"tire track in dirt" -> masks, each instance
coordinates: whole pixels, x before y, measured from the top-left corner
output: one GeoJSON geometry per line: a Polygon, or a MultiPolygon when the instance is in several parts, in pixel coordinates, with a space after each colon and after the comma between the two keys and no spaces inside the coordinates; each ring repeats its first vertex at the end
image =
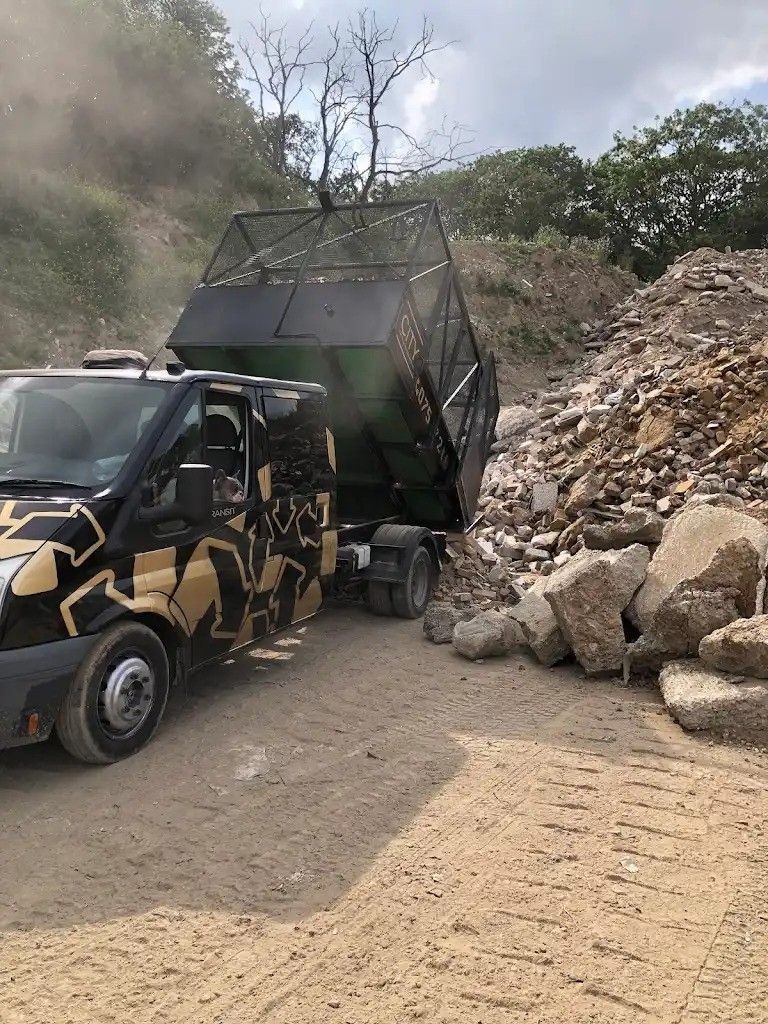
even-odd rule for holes
{"type": "Polygon", "coordinates": [[[5,924],[0,960],[3,1024],[193,1022],[401,1022],[410,1021],[664,1022],[743,1021],[765,995],[765,822],[768,806],[767,763],[756,755],[687,739],[660,711],[652,694],[512,660],[475,666],[423,643],[415,626],[374,621],[338,611],[265,675],[243,659],[218,690],[212,679],[196,684],[178,719],[139,760],[85,776],[91,814],[83,817],[75,778],[65,787],[52,771],[1,760],[5,866],[0,908],[5,924]],[[263,747],[268,771],[246,784],[233,778],[238,764],[263,747]],[[37,851],[34,878],[25,870],[31,843],[37,851]],[[43,816],[29,816],[35,799],[43,816]]]}

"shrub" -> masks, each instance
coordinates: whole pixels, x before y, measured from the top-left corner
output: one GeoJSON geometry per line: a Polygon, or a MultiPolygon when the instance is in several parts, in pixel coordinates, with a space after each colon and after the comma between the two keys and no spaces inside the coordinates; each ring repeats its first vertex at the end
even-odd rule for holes
{"type": "Polygon", "coordinates": [[[119,315],[126,306],[126,282],[132,263],[132,255],[125,233],[126,208],[122,199],[112,191],[68,177],[54,177],[36,174],[23,182],[8,173],[0,175],[0,259],[3,287],[13,297],[23,297],[25,305],[54,315],[60,306],[75,307],[96,315],[119,315]]]}
{"type": "Polygon", "coordinates": [[[582,253],[593,259],[595,263],[603,264],[607,263],[610,255],[611,249],[610,241],[606,238],[595,238],[595,239],[580,235],[571,239],[570,244],[571,249],[582,253]]]}
{"type": "Polygon", "coordinates": [[[569,242],[567,236],[555,227],[548,225],[544,225],[539,227],[532,239],[535,246],[557,250],[563,250],[568,248],[569,242]]]}

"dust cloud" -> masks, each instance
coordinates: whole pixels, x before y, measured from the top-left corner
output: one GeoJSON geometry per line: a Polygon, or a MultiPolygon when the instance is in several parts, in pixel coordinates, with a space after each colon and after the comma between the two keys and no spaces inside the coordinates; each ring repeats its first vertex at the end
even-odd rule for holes
{"type": "Polygon", "coordinates": [[[6,169],[62,169],[84,170],[90,177],[102,175],[112,181],[172,178],[200,152],[199,124],[215,114],[209,80],[194,71],[196,59],[187,40],[161,31],[125,0],[0,0],[0,163],[6,169]]]}

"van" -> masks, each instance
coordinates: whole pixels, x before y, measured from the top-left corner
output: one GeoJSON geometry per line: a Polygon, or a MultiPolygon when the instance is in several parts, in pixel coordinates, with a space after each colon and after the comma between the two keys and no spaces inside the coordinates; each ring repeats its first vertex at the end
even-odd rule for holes
{"type": "MultiPolygon", "coordinates": [[[[148,741],[158,726],[172,685],[190,671],[317,612],[335,577],[338,533],[335,523],[335,456],[322,387],[207,372],[126,370],[107,367],[85,370],[26,371],[0,374],[0,747],[46,739],[54,729],[67,751],[85,762],[106,763],[128,756],[148,741]]],[[[436,545],[419,559],[416,613],[423,611],[440,561],[436,545]]]]}

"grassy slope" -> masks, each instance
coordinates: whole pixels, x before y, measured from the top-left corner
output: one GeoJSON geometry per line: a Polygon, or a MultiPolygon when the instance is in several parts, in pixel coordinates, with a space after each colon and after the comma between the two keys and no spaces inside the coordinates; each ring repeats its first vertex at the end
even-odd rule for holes
{"type": "Polygon", "coordinates": [[[496,350],[499,382],[503,402],[514,401],[516,394],[547,386],[547,369],[573,358],[581,351],[584,325],[594,323],[639,284],[635,276],[603,262],[596,253],[575,248],[519,242],[505,244],[485,241],[463,241],[454,243],[454,250],[462,271],[465,291],[477,334],[483,346],[496,350]]]}
{"type": "MultiPolygon", "coordinates": [[[[106,188],[65,177],[39,176],[28,182],[0,181],[0,364],[3,368],[36,365],[76,365],[85,351],[95,347],[133,347],[153,354],[165,339],[238,200],[231,196],[191,194],[171,189],[157,191],[143,203],[106,188]]],[[[483,242],[458,242],[455,247],[472,313],[482,342],[502,354],[501,379],[506,365],[535,362],[539,366],[579,345],[582,321],[594,321],[635,284],[630,275],[605,265],[588,253],[522,244],[505,245],[483,242]]],[[[262,205],[279,205],[297,198],[272,191],[262,196],[262,205]]]]}
{"type": "MultiPolygon", "coordinates": [[[[76,366],[84,352],[96,347],[132,347],[152,354],[163,342],[196,282],[233,209],[257,205],[256,200],[212,193],[195,195],[176,189],[164,189],[141,201],[110,189],[68,177],[38,175],[27,182],[0,180],[0,368],[42,365],[76,366]]],[[[287,189],[267,192],[261,198],[261,205],[296,203],[300,198],[287,189]]]]}

